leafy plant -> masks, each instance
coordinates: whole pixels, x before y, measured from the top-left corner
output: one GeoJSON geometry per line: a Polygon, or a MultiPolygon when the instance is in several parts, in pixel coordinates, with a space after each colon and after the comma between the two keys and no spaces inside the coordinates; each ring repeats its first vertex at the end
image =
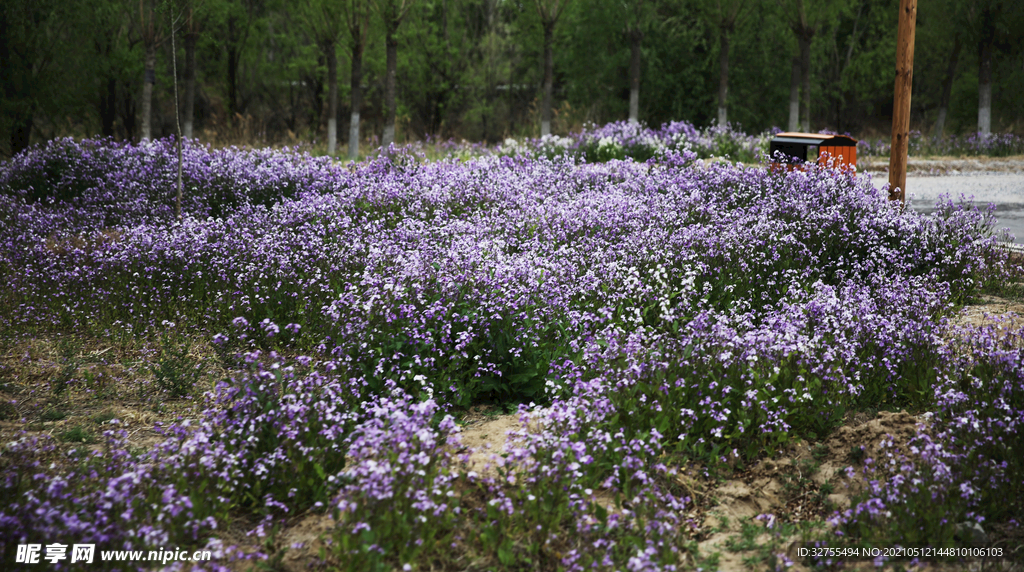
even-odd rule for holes
{"type": "Polygon", "coordinates": [[[117,418],[117,414],[111,409],[107,409],[97,413],[90,417],[91,421],[97,424],[103,424],[117,418]]]}
{"type": "Polygon", "coordinates": [[[50,380],[51,391],[56,398],[64,395],[82,362],[80,354],[81,342],[73,336],[62,336],[57,340],[58,363],[58,370],[50,380]]]}
{"type": "Polygon", "coordinates": [[[67,412],[63,410],[54,408],[50,408],[42,413],[41,418],[45,421],[58,421],[67,418],[67,412]]]}
{"type": "Polygon", "coordinates": [[[60,433],[58,439],[67,443],[79,443],[90,444],[96,442],[95,437],[88,431],[80,425],[76,425],[70,429],[60,433]]]}
{"type": "Polygon", "coordinates": [[[9,420],[13,419],[17,416],[18,412],[17,407],[12,403],[5,401],[0,402],[0,420],[9,420]]]}
{"type": "Polygon", "coordinates": [[[150,367],[156,386],[162,391],[169,393],[171,397],[183,397],[193,394],[196,384],[203,376],[205,372],[203,360],[193,355],[194,343],[190,338],[178,330],[172,324],[161,335],[159,349],[155,361],[150,367]]]}

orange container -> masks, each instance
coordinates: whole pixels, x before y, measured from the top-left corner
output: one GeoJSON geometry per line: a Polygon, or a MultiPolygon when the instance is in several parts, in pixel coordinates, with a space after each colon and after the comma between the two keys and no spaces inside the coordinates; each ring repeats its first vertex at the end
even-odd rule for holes
{"type": "Polygon", "coordinates": [[[856,140],[850,137],[842,135],[818,134],[791,132],[784,132],[774,136],[769,145],[770,165],[773,170],[791,170],[809,161],[815,161],[821,165],[826,166],[831,158],[833,168],[855,168],[857,159],[856,140]]]}

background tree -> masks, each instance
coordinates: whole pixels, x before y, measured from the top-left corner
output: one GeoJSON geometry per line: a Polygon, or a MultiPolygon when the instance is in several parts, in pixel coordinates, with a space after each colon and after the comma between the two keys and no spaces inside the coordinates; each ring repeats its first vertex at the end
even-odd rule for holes
{"type": "Polygon", "coordinates": [[[789,112],[787,126],[787,130],[791,132],[796,132],[801,130],[800,123],[800,88],[803,74],[802,71],[802,62],[800,56],[798,55],[792,57],[789,90],[789,112]]]}
{"type": "Polygon", "coordinates": [[[821,120],[841,133],[859,128],[859,118],[875,114],[888,116],[892,103],[893,77],[878,73],[880,69],[893,67],[895,60],[896,33],[899,11],[899,0],[852,0],[848,10],[842,10],[822,24],[815,47],[819,58],[812,64],[817,85],[817,114],[821,120]]]}
{"type": "Polygon", "coordinates": [[[309,0],[301,5],[300,20],[323,55],[327,69],[327,154],[334,155],[336,151],[338,103],[338,63],[337,52],[338,42],[346,22],[345,2],[341,0],[309,0]]]}
{"type": "Polygon", "coordinates": [[[942,135],[947,129],[950,105],[955,82],[964,70],[963,61],[964,35],[963,22],[948,16],[954,13],[960,0],[932,0],[918,4],[915,38],[914,84],[912,121],[928,124],[922,131],[929,131],[934,135],[942,135]]]}
{"type": "MultiPolygon", "coordinates": [[[[74,98],[75,91],[83,86],[78,83],[91,69],[88,61],[82,60],[83,51],[67,50],[68,46],[79,42],[90,45],[83,35],[89,24],[78,16],[76,8],[58,0],[10,0],[0,3],[0,77],[3,84],[0,90],[0,152],[16,153],[28,147],[41,118],[51,119],[64,112],[80,108],[83,102],[74,98]]],[[[90,88],[86,93],[95,93],[90,88]]]]}
{"type": "Polygon", "coordinates": [[[1021,44],[1024,7],[1020,2],[1009,0],[977,0],[966,3],[966,19],[970,36],[976,43],[978,60],[978,112],[977,131],[983,135],[989,135],[991,131],[993,108],[993,74],[996,60],[1019,51],[1021,44]]]}
{"type": "MultiPolygon", "coordinates": [[[[4,156],[53,137],[102,135],[138,141],[144,120],[148,138],[175,133],[172,61],[180,69],[182,132],[215,144],[313,144],[315,152],[336,151],[328,130],[338,108],[350,104],[349,154],[355,158],[364,132],[397,136],[399,114],[406,137],[451,137],[496,142],[508,137],[558,131],[628,118],[654,125],[681,119],[702,127],[727,121],[751,133],[786,124],[793,68],[790,54],[797,54],[794,122],[874,138],[891,128],[891,92],[898,0],[535,0],[526,3],[497,0],[375,0],[303,0],[308,6],[332,4],[326,15],[341,21],[333,53],[317,37],[303,13],[296,4],[277,0],[83,0],[76,2],[9,0],[0,4],[0,153],[4,156]],[[153,35],[167,35],[172,14],[179,23],[178,53],[172,58],[170,42],[153,41],[143,18],[155,10],[153,35]],[[389,1],[401,18],[388,39],[385,15],[389,1]],[[794,30],[814,30],[802,47],[794,30]],[[351,75],[332,91],[337,74],[351,75]],[[730,27],[732,9],[745,4],[730,27]],[[149,110],[142,114],[144,86],[149,110]]],[[[1024,29],[1024,3],[1007,0],[932,0],[919,5],[912,128],[965,132],[1024,130],[1024,50],[1017,30],[1024,29]]]]}
{"type": "Polygon", "coordinates": [[[541,136],[549,135],[551,131],[553,89],[555,28],[566,7],[570,4],[572,0],[534,0],[543,34],[543,58],[542,62],[543,76],[543,88],[541,108],[541,136]]]}
{"type": "MultiPolygon", "coordinates": [[[[727,111],[726,120],[733,125],[749,130],[787,126],[791,73],[793,68],[791,55],[795,50],[795,40],[778,3],[770,0],[749,0],[737,17],[732,32],[729,36],[727,111]]],[[[700,69],[707,70],[702,88],[707,90],[701,123],[708,124],[719,121],[717,111],[722,83],[720,29],[715,27],[704,16],[698,20],[703,23],[702,35],[708,55],[700,63],[700,69]]],[[[797,66],[797,88],[799,89],[799,66],[797,66]]]]}
{"type": "MultiPolygon", "coordinates": [[[[800,75],[800,91],[802,102],[796,99],[795,81],[791,82],[790,93],[790,117],[789,122],[790,130],[794,129],[794,119],[797,111],[802,107],[802,112],[799,122],[799,130],[811,131],[812,43],[821,28],[843,13],[849,10],[850,4],[849,0],[780,0],[786,20],[797,42],[797,53],[800,75]]],[[[795,78],[797,64],[794,63],[793,77],[795,78]]]]}
{"type": "Polygon", "coordinates": [[[717,30],[718,38],[719,52],[717,121],[719,125],[726,125],[728,120],[729,64],[730,40],[735,30],[737,21],[747,6],[749,0],[704,0],[698,4],[702,15],[709,23],[711,28],[717,30]]]}
{"type": "MultiPolygon", "coordinates": [[[[463,87],[458,100],[450,103],[448,114],[457,113],[458,119],[448,121],[445,136],[460,134],[466,138],[495,142],[510,134],[521,122],[519,115],[536,95],[536,90],[522,88],[526,82],[521,79],[520,72],[536,73],[536,65],[524,70],[524,48],[514,37],[515,20],[518,15],[517,6],[497,0],[484,0],[479,2],[462,2],[463,16],[449,35],[464,28],[466,41],[454,44],[458,56],[465,59],[465,65],[457,71],[457,80],[463,87]]],[[[529,14],[536,14],[531,5],[529,14]]]]}
{"type": "MultiPolygon", "coordinates": [[[[808,9],[809,0],[793,0],[789,5],[792,9],[789,21],[790,27],[797,40],[798,52],[798,66],[800,71],[803,106],[804,115],[799,122],[799,129],[803,131],[810,131],[811,43],[820,24],[820,16],[808,9]]],[[[790,125],[793,124],[793,108],[799,109],[800,105],[791,101],[790,107],[791,111],[790,125]]],[[[791,99],[795,93],[791,86],[791,99]]]]}
{"type": "Polygon", "coordinates": [[[124,7],[114,2],[97,2],[94,8],[94,33],[92,39],[92,45],[95,51],[94,56],[97,85],[97,104],[96,111],[100,126],[100,133],[106,137],[114,137],[118,115],[119,85],[124,68],[120,65],[123,61],[123,55],[119,54],[126,29],[124,25],[124,7]]]}
{"type": "Polygon", "coordinates": [[[156,82],[156,56],[157,48],[166,36],[165,28],[168,27],[162,22],[158,22],[158,17],[155,0],[140,0],[139,7],[139,33],[142,41],[144,53],[144,75],[141,104],[141,141],[149,141],[152,137],[152,118],[153,89],[156,82]]]}
{"type": "Polygon", "coordinates": [[[933,129],[933,135],[940,138],[945,132],[946,119],[948,111],[953,84],[956,74],[963,43],[959,32],[954,32],[953,43],[949,53],[947,67],[942,83],[942,93],[933,129]]]}
{"type": "Polygon", "coordinates": [[[350,120],[348,144],[348,157],[353,160],[357,159],[359,154],[360,132],[360,115],[362,107],[363,95],[362,85],[363,77],[363,59],[370,30],[369,9],[367,0],[344,0],[341,5],[347,32],[347,42],[350,52],[350,120]]]}
{"type": "Polygon", "coordinates": [[[198,0],[184,0],[183,10],[184,14],[183,30],[184,50],[184,90],[182,106],[182,121],[183,137],[188,138],[194,137],[195,96],[196,98],[196,49],[202,19],[198,0]]]}
{"type": "Polygon", "coordinates": [[[988,136],[991,132],[992,94],[992,55],[996,33],[996,24],[1002,10],[1001,2],[982,1],[976,3],[972,2],[969,6],[969,11],[975,24],[976,30],[978,61],[978,132],[988,136]]]}
{"type": "Polygon", "coordinates": [[[385,115],[383,133],[381,144],[385,148],[395,142],[395,136],[397,112],[397,97],[398,39],[397,33],[400,25],[416,0],[377,0],[376,6],[381,14],[385,30],[386,65],[384,91],[384,111],[385,115]]]}
{"type": "Polygon", "coordinates": [[[629,110],[628,121],[635,124],[639,122],[639,96],[642,62],[642,51],[643,39],[653,17],[656,0],[632,0],[623,2],[619,5],[623,10],[623,19],[625,23],[624,35],[628,43],[630,52],[629,67],[629,110]]]}
{"type": "Polygon", "coordinates": [[[421,137],[450,137],[467,128],[477,137],[494,140],[498,138],[511,122],[509,100],[501,94],[515,95],[515,77],[509,58],[516,58],[515,47],[509,40],[511,22],[502,18],[512,18],[516,14],[501,10],[502,3],[497,0],[424,0],[417,5],[407,30],[407,40],[411,48],[404,67],[404,82],[416,88],[405,92],[413,133],[421,137]],[[474,128],[469,126],[470,121],[478,124],[474,128]]]}
{"type": "Polygon", "coordinates": [[[227,122],[232,122],[245,111],[246,102],[240,100],[238,80],[243,57],[252,33],[257,30],[257,22],[264,13],[266,6],[262,0],[221,0],[212,5],[215,9],[213,15],[219,25],[217,45],[223,48],[226,65],[224,72],[224,81],[227,101],[226,110],[227,122]]]}

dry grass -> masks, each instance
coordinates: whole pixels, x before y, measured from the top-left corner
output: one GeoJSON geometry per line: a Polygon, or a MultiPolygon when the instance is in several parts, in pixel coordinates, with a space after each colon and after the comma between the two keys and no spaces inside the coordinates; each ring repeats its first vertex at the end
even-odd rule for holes
{"type": "Polygon", "coordinates": [[[61,237],[55,233],[48,236],[45,242],[45,248],[50,252],[62,255],[72,251],[79,250],[91,252],[119,241],[124,234],[118,229],[105,229],[97,233],[90,235],[77,235],[70,237],[61,237]]]}
{"type": "MultiPolygon", "coordinates": [[[[58,439],[68,448],[81,446],[81,442],[68,441],[66,435],[87,435],[86,445],[98,449],[100,439],[110,420],[117,418],[120,422],[119,428],[128,432],[130,446],[143,448],[156,444],[161,438],[155,427],[157,423],[168,424],[180,417],[197,415],[200,387],[194,395],[186,398],[172,399],[153,389],[147,361],[155,349],[143,342],[119,346],[100,340],[75,338],[70,335],[27,339],[3,344],[0,354],[0,441],[5,443],[21,437],[44,434],[58,439]]],[[[209,379],[212,383],[216,371],[211,371],[209,379]]]]}

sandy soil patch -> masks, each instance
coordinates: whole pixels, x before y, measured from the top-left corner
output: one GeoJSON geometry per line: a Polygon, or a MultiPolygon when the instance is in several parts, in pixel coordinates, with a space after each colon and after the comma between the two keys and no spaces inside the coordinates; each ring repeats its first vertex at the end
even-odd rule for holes
{"type": "Polygon", "coordinates": [[[984,295],[979,298],[978,304],[965,307],[951,320],[954,326],[994,326],[1000,330],[1011,331],[1024,327],[1024,303],[994,296],[984,295]]]}

